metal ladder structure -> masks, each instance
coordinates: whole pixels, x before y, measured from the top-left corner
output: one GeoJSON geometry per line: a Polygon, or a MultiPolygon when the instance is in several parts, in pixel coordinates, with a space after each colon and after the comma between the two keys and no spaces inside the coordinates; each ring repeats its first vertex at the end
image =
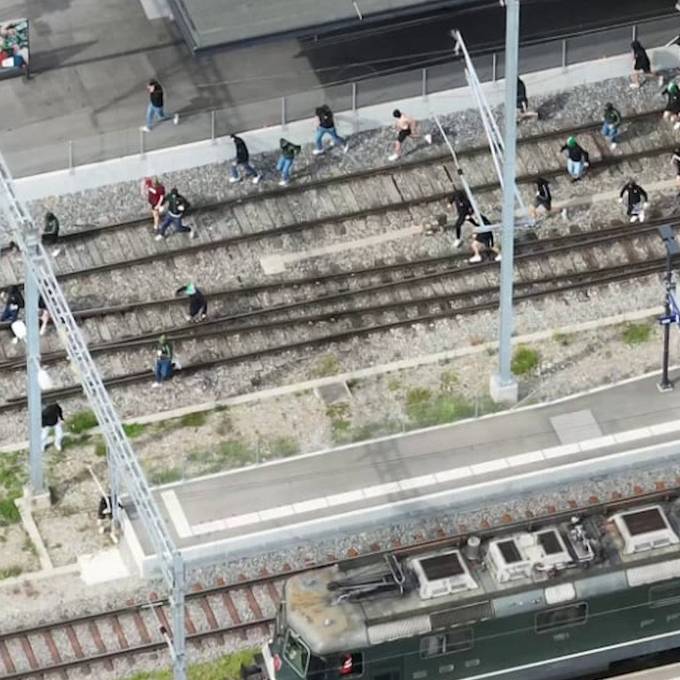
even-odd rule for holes
{"type": "MultiPolygon", "coordinates": [[[[185,569],[183,559],[173,540],[154,500],[143,471],[128,439],[79,328],[76,323],[53,269],[52,264],[41,242],[38,230],[26,208],[14,192],[13,179],[2,155],[0,153],[0,213],[3,218],[0,228],[20,249],[24,263],[27,294],[27,322],[31,322],[29,313],[37,320],[37,290],[41,294],[77,377],[96,417],[107,448],[107,457],[114,526],[119,526],[121,511],[119,501],[126,493],[125,502],[136,510],[147,532],[160,563],[162,575],[167,585],[172,613],[172,637],[167,631],[163,631],[171,653],[175,680],[186,680],[185,579],[185,569]]],[[[31,381],[29,375],[29,407],[40,409],[40,394],[31,396],[31,381]]],[[[28,352],[29,373],[38,369],[36,355],[28,352]]],[[[41,415],[34,412],[28,415],[33,421],[41,415]]]]}

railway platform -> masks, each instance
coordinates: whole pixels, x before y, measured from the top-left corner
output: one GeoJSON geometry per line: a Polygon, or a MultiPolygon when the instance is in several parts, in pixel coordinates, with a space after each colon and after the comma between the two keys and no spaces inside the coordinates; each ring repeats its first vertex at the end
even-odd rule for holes
{"type": "MultiPolygon", "coordinates": [[[[388,521],[419,513],[435,513],[437,508],[476,506],[500,495],[517,495],[569,481],[603,476],[634,464],[643,467],[673,456],[680,450],[680,401],[676,392],[660,393],[656,386],[660,377],[655,374],[540,406],[532,406],[439,427],[399,435],[159,487],[153,492],[186,561],[197,566],[309,539],[325,533],[356,530],[378,521],[388,521]]],[[[135,516],[126,519],[126,543],[140,571],[146,575],[154,570],[153,552],[135,516]]]]}

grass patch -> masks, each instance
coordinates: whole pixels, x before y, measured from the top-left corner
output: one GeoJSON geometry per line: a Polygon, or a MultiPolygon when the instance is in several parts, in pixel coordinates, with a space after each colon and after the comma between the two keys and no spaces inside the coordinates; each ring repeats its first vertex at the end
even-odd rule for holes
{"type": "Polygon", "coordinates": [[[300,451],[300,447],[298,441],[291,437],[279,437],[271,441],[270,448],[275,457],[289,457],[298,454],[300,451]]]}
{"type": "Polygon", "coordinates": [[[0,526],[6,526],[10,524],[17,524],[20,520],[20,513],[14,502],[15,499],[20,497],[21,493],[16,495],[10,495],[8,498],[0,499],[0,526]]]}
{"type": "Polygon", "coordinates": [[[185,427],[198,427],[202,426],[206,423],[207,419],[207,412],[200,412],[190,413],[183,416],[179,419],[180,426],[185,427]]]}
{"type": "Polygon", "coordinates": [[[558,332],[554,332],[552,337],[553,341],[561,346],[565,347],[571,344],[572,338],[572,334],[566,334],[558,332]]]}
{"type": "Polygon", "coordinates": [[[218,451],[218,455],[219,459],[229,464],[230,467],[238,467],[255,461],[255,457],[254,453],[246,443],[240,440],[227,440],[220,443],[218,451]]]}
{"type": "Polygon", "coordinates": [[[82,410],[75,413],[66,419],[66,427],[68,431],[74,434],[79,434],[84,432],[97,426],[98,423],[95,414],[90,410],[82,410]]]}
{"type": "Polygon", "coordinates": [[[625,327],[622,336],[622,338],[625,343],[630,346],[635,346],[646,342],[651,338],[652,329],[650,325],[646,324],[630,324],[625,327]]]}
{"type": "Polygon", "coordinates": [[[228,412],[225,412],[215,427],[215,430],[219,435],[224,436],[231,434],[234,430],[233,422],[231,416],[228,412]]]}
{"type": "Polygon", "coordinates": [[[440,384],[442,391],[447,392],[453,392],[459,384],[459,377],[457,373],[453,370],[443,371],[440,377],[440,384]]]}
{"type": "Polygon", "coordinates": [[[475,412],[474,406],[462,397],[445,393],[433,394],[430,390],[423,388],[413,388],[407,392],[405,409],[408,417],[412,424],[417,427],[427,427],[452,422],[456,420],[473,416],[475,412]]]}
{"type": "Polygon", "coordinates": [[[514,374],[519,376],[528,374],[536,369],[540,362],[540,355],[538,351],[524,345],[520,345],[514,351],[511,364],[511,369],[514,374]]]}
{"type": "Polygon", "coordinates": [[[318,378],[331,376],[340,372],[340,364],[337,358],[332,354],[327,354],[320,358],[312,372],[313,376],[318,378]]]}
{"type": "Polygon", "coordinates": [[[340,402],[329,405],[326,410],[326,416],[330,419],[332,438],[334,442],[338,444],[347,442],[351,440],[350,432],[351,428],[351,406],[346,402],[340,402]]]}
{"type": "Polygon", "coordinates": [[[178,468],[169,468],[165,469],[160,469],[150,470],[148,474],[149,481],[153,485],[160,485],[167,484],[179,481],[182,479],[182,471],[178,468]]]}
{"type": "Polygon", "coordinates": [[[402,427],[398,421],[389,420],[367,423],[352,430],[351,437],[351,442],[359,442],[390,435],[402,431],[402,427]]]}
{"type": "MultiPolygon", "coordinates": [[[[188,669],[188,680],[239,680],[241,665],[249,665],[253,663],[255,653],[259,650],[251,649],[238,651],[211,662],[195,664],[190,665],[188,669]]],[[[139,672],[127,680],[172,680],[172,674],[170,669],[139,672]]]]}
{"type": "Polygon", "coordinates": [[[402,386],[402,383],[396,378],[391,378],[388,383],[387,387],[390,392],[396,392],[400,390],[402,386]]]}
{"type": "Polygon", "coordinates": [[[103,438],[99,438],[95,441],[94,450],[94,455],[98,457],[106,457],[107,453],[107,446],[103,438]]]}
{"type": "Polygon", "coordinates": [[[19,576],[23,571],[22,567],[16,565],[12,565],[5,568],[0,569],[0,580],[6,579],[14,577],[19,576]]]}
{"type": "Polygon", "coordinates": [[[0,455],[0,527],[20,522],[19,512],[14,503],[15,499],[21,497],[23,490],[23,486],[27,479],[27,453],[18,451],[0,455]]]}
{"type": "Polygon", "coordinates": [[[126,435],[130,439],[134,439],[138,437],[145,432],[148,426],[146,424],[136,423],[123,424],[123,429],[126,435]]]}

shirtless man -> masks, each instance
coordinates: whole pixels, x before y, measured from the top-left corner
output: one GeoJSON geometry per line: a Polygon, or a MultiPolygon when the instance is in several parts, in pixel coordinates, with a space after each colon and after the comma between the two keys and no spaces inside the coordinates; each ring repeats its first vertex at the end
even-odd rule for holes
{"type": "MultiPolygon", "coordinates": [[[[389,156],[389,161],[394,161],[399,159],[401,155],[401,146],[405,139],[409,137],[417,138],[421,136],[417,131],[417,124],[416,120],[402,113],[398,108],[393,111],[393,116],[396,120],[395,127],[398,132],[394,153],[389,156]]],[[[432,138],[431,134],[426,134],[422,136],[428,144],[432,144],[432,138]]]]}

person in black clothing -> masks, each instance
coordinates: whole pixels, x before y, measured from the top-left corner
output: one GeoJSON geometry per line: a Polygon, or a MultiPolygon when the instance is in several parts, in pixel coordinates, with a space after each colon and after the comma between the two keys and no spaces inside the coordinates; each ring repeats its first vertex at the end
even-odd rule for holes
{"type": "Polygon", "coordinates": [[[281,178],[279,182],[279,186],[286,186],[289,182],[291,172],[295,158],[301,151],[301,146],[293,143],[284,138],[280,138],[280,146],[281,154],[277,163],[277,169],[281,174],[281,178]]]}
{"type": "Polygon", "coordinates": [[[652,75],[658,78],[659,86],[663,85],[663,77],[657,73],[652,71],[650,59],[645,49],[638,40],[634,40],[631,44],[631,48],[633,55],[633,72],[631,76],[631,88],[639,88],[644,81],[640,80],[642,75],[652,75]]]}
{"type": "Polygon", "coordinates": [[[230,173],[230,183],[238,183],[241,179],[239,172],[239,167],[242,169],[247,177],[252,177],[253,184],[258,184],[262,176],[252,165],[249,160],[249,151],[245,142],[242,138],[232,133],[230,136],[236,148],[236,158],[231,162],[230,173]]]}
{"type": "MultiPolygon", "coordinates": [[[[488,231],[474,232],[471,247],[473,252],[473,256],[467,260],[471,263],[477,263],[482,262],[483,256],[489,252],[495,253],[495,261],[500,261],[501,257],[500,250],[495,245],[493,232],[490,228],[488,231]]],[[[486,216],[482,214],[481,217],[483,225],[490,225],[490,222],[486,216]]]]}
{"type": "Polygon", "coordinates": [[[5,301],[5,307],[0,318],[0,322],[8,322],[11,324],[17,320],[21,309],[24,308],[25,304],[23,296],[18,286],[14,285],[7,290],[5,301]]]}
{"type": "Polygon", "coordinates": [[[630,222],[634,223],[638,221],[643,222],[645,218],[644,210],[648,207],[648,196],[646,192],[641,186],[636,183],[635,179],[631,178],[622,188],[619,195],[619,203],[623,203],[625,194],[627,194],[627,214],[630,218],[630,222]]]}
{"type": "Polygon", "coordinates": [[[474,210],[472,205],[464,191],[458,190],[449,197],[448,203],[451,208],[456,208],[457,214],[457,218],[455,223],[450,228],[455,230],[455,239],[453,244],[457,249],[462,243],[462,227],[464,222],[467,221],[475,226],[479,226],[474,217],[474,210]]]}
{"type": "Polygon", "coordinates": [[[50,429],[54,428],[54,441],[57,452],[62,450],[63,431],[62,424],[64,418],[62,410],[59,404],[55,403],[45,406],[42,411],[42,423],[41,440],[43,451],[47,445],[50,429]]]}
{"type": "Polygon", "coordinates": [[[517,100],[516,98],[518,116],[520,119],[529,118],[538,118],[538,113],[534,111],[529,110],[526,88],[525,84],[522,79],[518,77],[517,82],[517,100]]]}
{"type": "Polygon", "coordinates": [[[177,289],[176,295],[186,294],[189,298],[189,314],[186,321],[200,321],[205,319],[207,315],[207,300],[202,291],[191,282],[177,289]]]}
{"type": "Polygon", "coordinates": [[[149,95],[149,103],[147,107],[146,120],[146,124],[139,129],[145,132],[150,132],[153,126],[155,117],[159,119],[159,123],[172,118],[175,125],[179,124],[179,113],[170,114],[166,114],[164,108],[164,92],[160,83],[157,80],[153,79],[148,82],[146,89],[149,95]]]}
{"type": "MultiPolygon", "coordinates": [[[[60,226],[58,218],[52,212],[48,211],[45,215],[45,223],[42,235],[42,244],[49,246],[53,246],[57,244],[60,226]]],[[[52,251],[52,256],[55,257],[60,253],[60,249],[57,248],[52,251]]]]}
{"type": "Polygon", "coordinates": [[[552,205],[552,199],[549,181],[542,177],[536,179],[536,192],[533,205],[530,209],[531,217],[534,219],[538,219],[551,211],[552,205]]]}
{"type": "Polygon", "coordinates": [[[349,146],[346,140],[337,134],[335,127],[334,118],[332,111],[328,105],[325,104],[316,108],[315,113],[318,124],[315,136],[315,148],[312,153],[316,155],[324,154],[323,139],[326,134],[331,135],[331,145],[337,144],[343,147],[345,154],[348,150],[349,146]]]}
{"type": "Polygon", "coordinates": [[[671,82],[662,90],[661,94],[667,96],[667,101],[663,113],[664,120],[675,122],[674,129],[680,129],[680,88],[675,82],[671,82]]]}
{"type": "MultiPolygon", "coordinates": [[[[672,157],[671,161],[675,169],[676,173],[676,188],[680,191],[680,146],[675,148],[672,157]]],[[[677,196],[680,197],[680,192],[677,196]]]]}
{"type": "Polygon", "coordinates": [[[172,188],[170,192],[165,198],[165,202],[167,209],[164,217],[159,227],[159,232],[154,239],[159,240],[164,239],[168,226],[172,225],[177,233],[189,233],[191,238],[195,238],[195,230],[190,227],[185,226],[182,222],[182,218],[186,215],[190,207],[188,200],[178,192],[177,188],[172,188]]]}
{"type": "Polygon", "coordinates": [[[566,144],[561,147],[560,151],[566,154],[567,158],[567,170],[571,177],[573,182],[579,181],[585,172],[585,170],[589,165],[589,154],[577,142],[575,138],[572,136],[567,139],[566,144]]]}

